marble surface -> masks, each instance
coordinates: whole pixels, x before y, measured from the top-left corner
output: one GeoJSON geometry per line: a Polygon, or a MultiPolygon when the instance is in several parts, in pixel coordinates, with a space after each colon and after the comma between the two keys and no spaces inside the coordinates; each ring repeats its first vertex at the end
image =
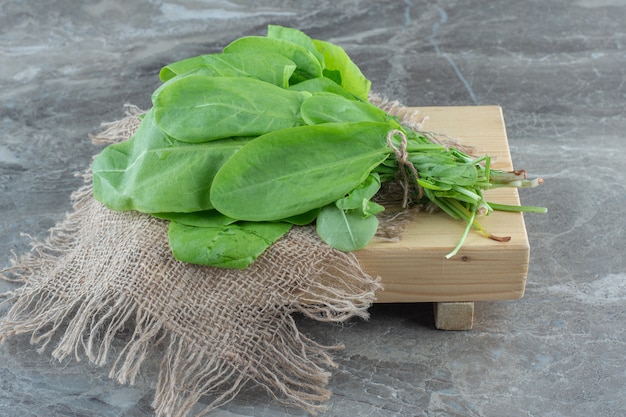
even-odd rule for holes
{"type": "MultiPolygon", "coordinates": [[[[626,407],[626,226],[626,173],[623,160],[626,153],[626,2],[622,0],[473,1],[365,0],[332,1],[242,0],[100,0],[0,0],[0,266],[8,266],[12,253],[28,251],[28,240],[20,231],[41,238],[70,208],[69,195],[81,182],[73,173],[86,169],[98,149],[89,142],[88,134],[98,131],[100,123],[121,118],[125,102],[147,107],[161,65],[192,55],[217,51],[238,36],[263,33],[268,22],[288,25],[344,46],[372,82],[375,90],[410,105],[437,106],[496,104],[503,107],[514,164],[546,178],[542,188],[522,192],[523,203],[549,206],[550,214],[525,216],[532,250],[526,295],[521,300],[477,303],[474,330],[466,332],[435,331],[430,304],[375,305],[368,322],[355,320],[340,327],[301,320],[301,330],[322,343],[345,343],[329,386],[334,393],[323,416],[622,416],[626,407]]],[[[134,388],[119,385],[107,379],[106,372],[83,362],[54,363],[48,356],[37,354],[24,338],[0,346],[0,416],[150,416],[151,384],[145,375],[134,388]]],[[[303,415],[300,411],[282,407],[252,385],[233,402],[211,414],[218,417],[303,415]]],[[[1,283],[1,290],[11,289],[11,284],[1,283]]]]}

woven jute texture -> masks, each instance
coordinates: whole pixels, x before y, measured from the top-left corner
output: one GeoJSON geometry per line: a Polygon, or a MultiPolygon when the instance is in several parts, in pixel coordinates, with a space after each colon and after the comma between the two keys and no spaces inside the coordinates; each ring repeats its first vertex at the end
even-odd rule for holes
{"type": "MultiPolygon", "coordinates": [[[[167,222],[142,213],[111,211],[93,198],[90,175],[86,172],[84,186],[72,194],[73,210],[43,241],[33,240],[31,251],[13,260],[13,266],[1,272],[4,279],[23,282],[22,286],[4,297],[10,308],[0,322],[0,343],[18,335],[27,335],[41,353],[48,353],[60,361],[73,356],[110,369],[110,376],[123,384],[133,384],[148,360],[162,358],[154,377],[156,382],[153,406],[158,416],[204,415],[233,399],[246,383],[263,386],[271,396],[282,403],[314,413],[322,409],[331,394],[326,388],[334,365],[331,351],[342,346],[324,346],[300,333],[294,317],[297,312],[316,321],[341,322],[353,317],[367,318],[367,311],[380,287],[378,281],[364,272],[353,254],[334,250],[320,241],[312,227],[295,227],[245,270],[233,270],[186,264],[173,259],[168,245],[167,222]],[[205,406],[199,412],[197,404],[204,395],[205,406]]],[[[121,120],[110,124],[93,142],[118,142],[129,138],[140,122],[136,109],[121,120]]],[[[403,108],[397,104],[380,101],[381,107],[402,112],[403,108]]]]}

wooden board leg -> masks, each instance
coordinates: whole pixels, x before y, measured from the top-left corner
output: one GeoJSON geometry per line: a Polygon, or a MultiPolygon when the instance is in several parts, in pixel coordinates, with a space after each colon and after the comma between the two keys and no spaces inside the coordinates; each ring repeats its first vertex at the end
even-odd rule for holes
{"type": "Polygon", "coordinates": [[[442,330],[469,330],[473,327],[474,309],[474,302],[434,302],[434,315],[436,328],[442,330]]]}

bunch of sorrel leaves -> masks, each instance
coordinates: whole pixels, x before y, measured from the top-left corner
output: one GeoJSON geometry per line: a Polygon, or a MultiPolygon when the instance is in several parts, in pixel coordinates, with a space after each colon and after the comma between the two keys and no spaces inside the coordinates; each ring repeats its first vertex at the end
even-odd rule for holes
{"type": "Polygon", "coordinates": [[[371,83],[339,45],[311,38],[299,30],[271,25],[266,36],[247,36],[234,41],[220,53],[197,56],[167,65],[160,72],[161,85],[152,95],[153,106],[143,117],[139,129],[127,141],[107,147],[93,160],[93,196],[112,210],[135,210],[169,220],[169,243],[175,258],[185,262],[229,268],[245,268],[294,225],[314,224],[321,239],[338,250],[351,251],[363,248],[375,235],[382,206],[372,201],[383,183],[397,179],[399,175],[410,181],[414,200],[429,200],[454,218],[468,223],[464,235],[449,256],[455,255],[472,226],[484,232],[475,217],[488,214],[494,209],[542,212],[542,208],[492,205],[483,200],[483,190],[502,186],[535,187],[540,181],[526,179],[524,174],[491,170],[489,156],[476,158],[433,142],[427,135],[402,126],[397,119],[367,101],[371,83]]]}

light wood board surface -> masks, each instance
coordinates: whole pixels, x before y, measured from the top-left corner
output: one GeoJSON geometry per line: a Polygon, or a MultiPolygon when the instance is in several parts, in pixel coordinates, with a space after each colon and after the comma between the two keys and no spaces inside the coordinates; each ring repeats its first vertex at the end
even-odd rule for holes
{"type": "MultiPolygon", "coordinates": [[[[495,212],[478,220],[493,235],[512,237],[508,243],[502,243],[489,239],[475,230],[471,231],[459,253],[451,259],[445,259],[445,255],[455,247],[465,227],[465,222],[454,220],[442,212],[430,214],[424,212],[417,214],[399,241],[373,241],[365,248],[355,253],[367,273],[380,277],[384,290],[377,293],[378,302],[432,302],[519,299],[524,293],[529,261],[529,245],[522,213],[495,212]]],[[[468,107],[419,107],[421,117],[428,117],[423,125],[423,130],[444,134],[472,147],[475,155],[487,154],[492,156],[492,169],[513,170],[501,107],[495,106],[472,106],[468,107]]],[[[518,205],[520,201],[518,191],[514,189],[497,189],[486,192],[486,200],[498,203],[518,205]]]]}

